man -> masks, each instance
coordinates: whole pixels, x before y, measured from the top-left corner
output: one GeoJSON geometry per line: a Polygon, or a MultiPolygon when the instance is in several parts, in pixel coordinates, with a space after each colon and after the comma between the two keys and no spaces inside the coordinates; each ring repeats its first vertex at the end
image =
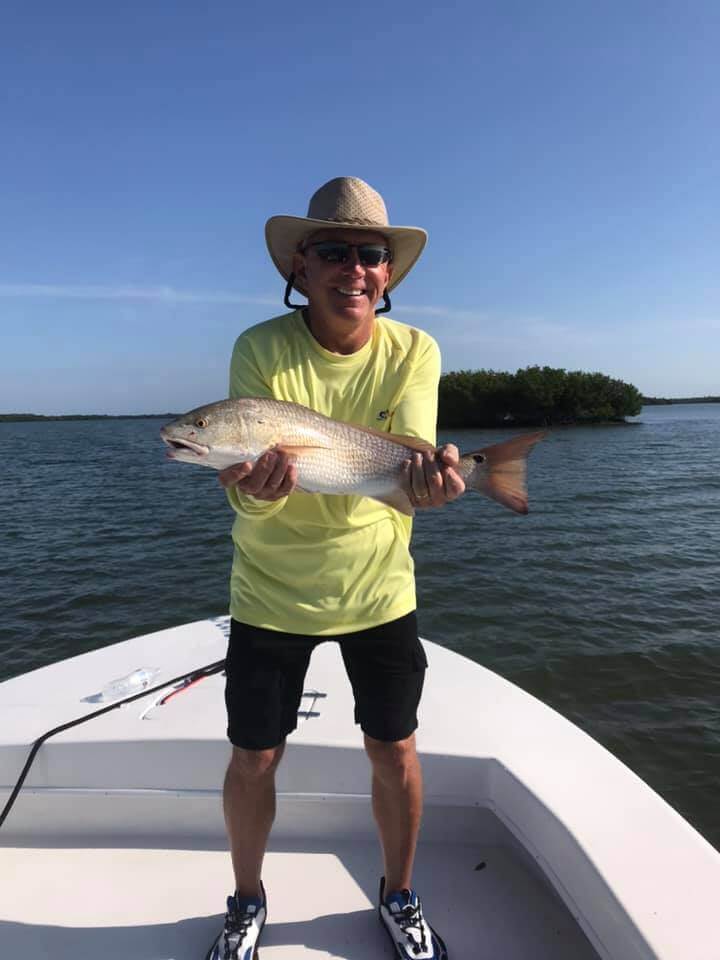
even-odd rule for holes
{"type": "MultiPolygon", "coordinates": [[[[210,954],[213,959],[251,957],[266,918],[266,901],[260,871],[275,811],[274,777],[288,735],[294,728],[312,647],[327,639],[338,641],[355,697],[355,713],[372,767],[372,801],[384,857],[380,914],[399,956],[435,960],[446,957],[444,945],[425,920],[411,877],[422,806],[422,782],[414,735],[426,661],[417,633],[413,568],[409,550],[411,519],[376,501],[356,496],[312,496],[296,490],[297,470],[286,453],[271,450],[254,463],[242,463],[221,472],[220,479],[237,514],[233,529],[234,557],[231,581],[231,632],[227,663],[228,736],[234,747],[224,786],[224,806],[236,883],[223,930],[210,954]]],[[[384,299],[383,313],[391,307],[388,294],[415,264],[427,240],[420,228],[390,226],[382,197],[360,179],[339,177],[322,186],[311,199],[307,217],[271,217],[265,228],[270,255],[287,283],[286,306],[293,286],[308,298],[308,305],[252,328],[238,338],[231,363],[230,396],[266,396],[301,403],[331,417],[435,442],[440,357],[436,343],[422,332],[376,315],[376,303],[384,299]]],[[[463,493],[464,485],[456,470],[459,451],[449,444],[436,457],[417,454],[405,466],[405,486],[415,508],[439,507],[463,493]]]]}

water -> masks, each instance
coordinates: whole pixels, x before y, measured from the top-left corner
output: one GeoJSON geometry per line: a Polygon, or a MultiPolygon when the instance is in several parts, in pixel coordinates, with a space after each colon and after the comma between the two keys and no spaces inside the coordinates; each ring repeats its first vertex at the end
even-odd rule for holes
{"type": "MultiPolygon", "coordinates": [[[[720,846],[720,555],[720,405],[649,407],[630,425],[557,429],[534,451],[530,463],[531,515],[520,518],[472,494],[443,511],[419,516],[414,539],[423,634],[489,667],[549,703],[604,744],[646,780],[716,845],[720,846]]],[[[226,612],[231,514],[213,471],[166,462],[158,438],[159,420],[0,423],[0,529],[3,533],[0,554],[0,679],[141,633],[226,612]]],[[[498,434],[456,431],[452,437],[466,450],[499,440],[498,434]]]]}

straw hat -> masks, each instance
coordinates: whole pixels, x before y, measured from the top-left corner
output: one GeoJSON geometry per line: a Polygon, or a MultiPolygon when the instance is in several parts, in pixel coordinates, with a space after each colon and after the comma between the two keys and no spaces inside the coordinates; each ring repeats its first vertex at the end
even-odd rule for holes
{"type": "MultiPolygon", "coordinates": [[[[387,289],[393,289],[407,274],[420,256],[427,240],[427,233],[419,227],[390,226],[384,201],[380,195],[363,180],[353,177],[341,177],[331,180],[318,189],[310,200],[307,217],[273,216],[267,221],[265,229],[266,240],[270,256],[283,277],[287,280],[293,271],[293,256],[308,236],[322,229],[341,228],[379,233],[386,237],[392,250],[393,275],[387,289]]],[[[294,287],[306,295],[301,282],[295,278],[294,287]]]]}

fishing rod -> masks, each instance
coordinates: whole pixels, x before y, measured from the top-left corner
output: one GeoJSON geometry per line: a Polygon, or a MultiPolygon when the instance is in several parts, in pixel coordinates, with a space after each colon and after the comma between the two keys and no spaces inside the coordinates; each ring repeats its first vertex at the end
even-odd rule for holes
{"type": "Polygon", "coordinates": [[[133,702],[172,685],[187,681],[187,685],[200,679],[221,672],[225,666],[225,658],[203,667],[197,668],[182,675],[119,700],[107,706],[76,719],[63,724],[45,733],[34,742],[22,771],[8,800],[0,815],[0,828],[2,827],[14,804],[33,763],[39,749],[48,739],[57,734],[91,720],[122,706],[133,702]]]}

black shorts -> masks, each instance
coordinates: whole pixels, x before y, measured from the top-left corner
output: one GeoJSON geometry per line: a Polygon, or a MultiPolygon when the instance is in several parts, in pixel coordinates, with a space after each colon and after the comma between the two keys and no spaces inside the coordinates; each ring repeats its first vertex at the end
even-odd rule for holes
{"type": "Polygon", "coordinates": [[[401,618],[360,632],[329,637],[317,637],[279,632],[251,626],[232,619],[226,666],[226,704],[228,716],[228,737],[233,745],[250,750],[269,749],[279,745],[296,727],[306,673],[312,651],[321,642],[338,641],[355,698],[355,721],[368,736],[381,741],[392,742],[407,739],[417,727],[417,710],[422,690],[427,660],[418,636],[415,612],[401,618]]]}

